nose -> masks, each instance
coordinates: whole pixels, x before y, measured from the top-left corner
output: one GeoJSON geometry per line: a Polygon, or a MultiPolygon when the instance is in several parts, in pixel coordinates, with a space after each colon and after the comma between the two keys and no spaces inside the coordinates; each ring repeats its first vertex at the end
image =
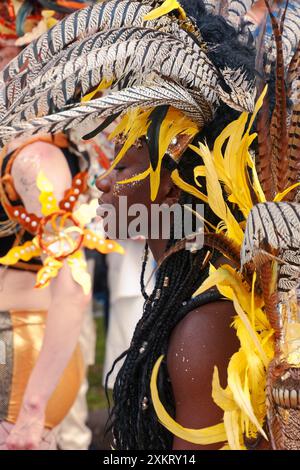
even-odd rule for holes
{"type": "Polygon", "coordinates": [[[102,179],[103,178],[98,178],[96,182],[96,186],[99,191],[103,193],[109,193],[111,188],[111,181],[109,177],[105,177],[102,179]]]}

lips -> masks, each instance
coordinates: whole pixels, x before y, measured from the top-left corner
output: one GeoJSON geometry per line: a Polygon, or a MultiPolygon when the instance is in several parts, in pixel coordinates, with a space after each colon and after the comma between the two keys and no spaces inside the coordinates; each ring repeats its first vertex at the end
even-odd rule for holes
{"type": "Polygon", "coordinates": [[[110,203],[106,201],[105,200],[103,197],[103,196],[98,199],[98,203],[100,207],[105,205],[107,205],[105,206],[110,205],[110,203]]]}

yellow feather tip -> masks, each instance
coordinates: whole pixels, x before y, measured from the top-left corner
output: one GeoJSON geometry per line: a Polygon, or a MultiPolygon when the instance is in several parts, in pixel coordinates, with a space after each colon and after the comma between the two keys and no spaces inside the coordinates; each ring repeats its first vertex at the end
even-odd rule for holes
{"type": "Polygon", "coordinates": [[[188,442],[200,445],[208,445],[214,443],[225,442],[227,441],[224,424],[222,423],[203,429],[192,429],[186,428],[177,423],[167,412],[163,406],[160,400],[157,387],[157,379],[160,366],[164,356],[160,356],[153,369],[150,386],[152,402],[158,418],[161,423],[174,435],[188,442]]]}
{"type": "Polygon", "coordinates": [[[174,10],[178,10],[181,20],[185,20],[187,16],[185,12],[185,11],[177,0],[165,0],[165,2],[159,7],[151,11],[151,12],[144,16],[143,20],[145,21],[157,19],[173,11],[174,10]]]}

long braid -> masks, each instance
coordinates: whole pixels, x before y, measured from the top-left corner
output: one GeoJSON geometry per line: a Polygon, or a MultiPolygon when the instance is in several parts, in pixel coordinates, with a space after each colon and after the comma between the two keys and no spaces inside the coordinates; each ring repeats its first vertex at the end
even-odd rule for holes
{"type": "Polygon", "coordinates": [[[142,294],[145,300],[146,301],[147,301],[149,297],[146,291],[144,279],[145,275],[145,272],[147,264],[149,253],[149,248],[148,243],[146,243],[144,253],[144,257],[142,267],[141,275],[140,279],[141,289],[142,294]]]}

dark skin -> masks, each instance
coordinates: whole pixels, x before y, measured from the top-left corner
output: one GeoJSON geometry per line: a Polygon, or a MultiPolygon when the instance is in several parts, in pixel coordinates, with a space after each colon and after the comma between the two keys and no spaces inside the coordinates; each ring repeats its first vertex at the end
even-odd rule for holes
{"type": "MultiPolygon", "coordinates": [[[[193,310],[179,323],[172,333],[169,344],[167,360],[168,368],[174,394],[176,407],[176,420],[182,425],[189,428],[202,428],[220,423],[224,412],[212,401],[212,378],[214,365],[218,367],[222,387],[226,387],[227,368],[230,357],[240,348],[234,329],[229,327],[236,313],[231,302],[223,301],[218,301],[193,310]]],[[[116,182],[129,178],[146,170],[149,165],[149,155],[147,145],[140,148],[132,147],[113,171],[105,179],[97,181],[97,187],[103,194],[98,202],[114,205],[118,214],[118,196],[128,196],[128,205],[139,203],[144,204],[149,210],[151,206],[149,178],[135,185],[117,186],[116,182]]],[[[180,196],[180,190],[173,183],[167,170],[162,170],[160,189],[155,203],[172,205],[177,202],[180,196]]],[[[218,449],[223,445],[219,444],[205,446],[195,445],[174,437],[173,450],[191,450],[218,449]]],[[[164,253],[166,246],[166,240],[154,240],[148,239],[149,246],[156,260],[160,259],[164,253]]]]}

